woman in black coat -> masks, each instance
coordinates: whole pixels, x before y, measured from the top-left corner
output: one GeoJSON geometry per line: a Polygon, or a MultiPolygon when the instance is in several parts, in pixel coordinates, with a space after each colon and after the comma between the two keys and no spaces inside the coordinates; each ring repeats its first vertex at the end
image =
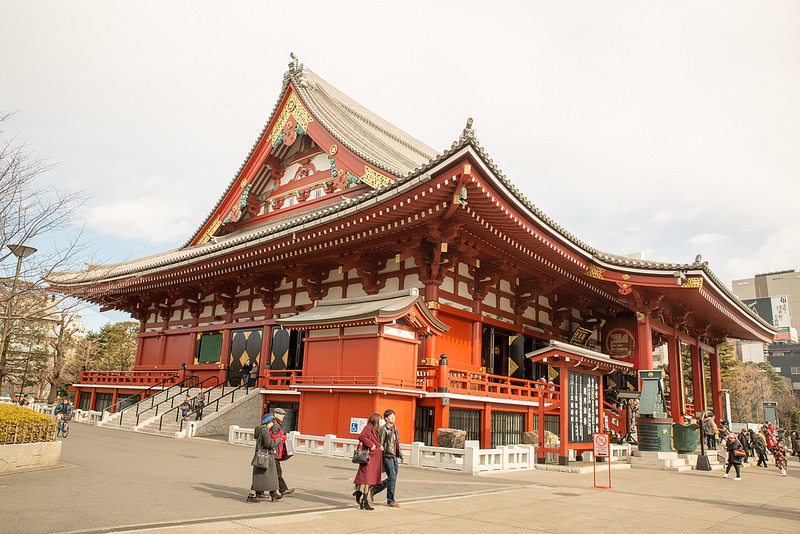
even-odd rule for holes
{"type": "Polygon", "coordinates": [[[257,502],[266,498],[266,492],[268,492],[273,502],[279,500],[282,496],[278,493],[279,485],[279,481],[277,471],[277,454],[278,448],[283,442],[279,439],[272,438],[268,428],[264,425],[255,428],[254,432],[254,436],[256,443],[255,447],[256,451],[260,451],[268,453],[268,462],[266,468],[253,467],[251,490],[246,500],[248,502],[257,502]]]}
{"type": "Polygon", "coordinates": [[[735,433],[729,433],[726,440],[725,445],[728,455],[727,465],[724,477],[727,478],[732,465],[735,469],[736,476],[732,480],[741,480],[741,476],[740,469],[744,455],[743,447],[736,437],[735,433]],[[740,454],[736,454],[738,450],[740,454]]]}
{"type": "Polygon", "coordinates": [[[758,457],[758,461],[756,467],[762,466],[767,468],[767,452],[766,445],[764,439],[757,434],[752,430],[749,431],[750,437],[750,441],[751,447],[755,452],[758,457]]]}
{"type": "Polygon", "coordinates": [[[746,456],[744,457],[743,462],[747,462],[752,455],[751,445],[749,439],[747,429],[743,428],[740,432],[737,438],[742,446],[744,452],[746,456]]]}

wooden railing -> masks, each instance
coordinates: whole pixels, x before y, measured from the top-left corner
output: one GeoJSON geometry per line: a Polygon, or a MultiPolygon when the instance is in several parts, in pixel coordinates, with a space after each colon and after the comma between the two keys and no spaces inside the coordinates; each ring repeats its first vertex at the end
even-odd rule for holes
{"type": "MultiPolygon", "coordinates": [[[[471,371],[456,369],[447,367],[449,375],[446,385],[452,393],[490,397],[526,400],[548,404],[558,403],[560,399],[560,386],[541,381],[535,381],[471,371]]],[[[417,375],[417,382],[419,387],[427,391],[436,391],[439,367],[419,367],[417,375]]]]}
{"type": "Polygon", "coordinates": [[[616,434],[616,437],[624,437],[627,431],[626,422],[626,413],[608,402],[604,402],[604,408],[606,419],[607,430],[616,434]]]}
{"type": "Polygon", "coordinates": [[[180,380],[180,373],[175,371],[81,371],[80,378],[80,384],[108,385],[112,386],[126,385],[143,386],[145,387],[157,384],[164,379],[168,379],[164,385],[165,387],[176,383],[180,380]]]}
{"type": "Polygon", "coordinates": [[[387,387],[407,389],[422,389],[418,384],[418,380],[414,380],[379,376],[295,376],[294,385],[303,386],[345,386],[374,387],[387,387]]]}

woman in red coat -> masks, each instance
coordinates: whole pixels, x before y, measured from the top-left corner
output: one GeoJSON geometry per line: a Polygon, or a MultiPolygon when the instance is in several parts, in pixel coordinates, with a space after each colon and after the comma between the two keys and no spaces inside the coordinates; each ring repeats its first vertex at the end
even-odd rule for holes
{"type": "Polygon", "coordinates": [[[380,416],[377,412],[370,415],[366,425],[358,437],[361,448],[370,450],[370,461],[366,464],[360,464],[354,480],[355,488],[353,495],[362,509],[372,510],[373,509],[369,503],[369,491],[371,486],[381,484],[382,464],[382,448],[379,441],[378,431],[378,427],[380,423],[380,416]]]}

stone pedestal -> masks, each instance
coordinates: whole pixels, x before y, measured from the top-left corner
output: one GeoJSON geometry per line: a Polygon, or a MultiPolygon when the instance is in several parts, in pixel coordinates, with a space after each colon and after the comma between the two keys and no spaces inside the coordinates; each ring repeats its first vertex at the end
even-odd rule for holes
{"type": "Polygon", "coordinates": [[[637,427],[638,431],[639,451],[672,452],[672,426],[673,422],[669,419],[661,419],[642,417],[637,417],[637,427]]]}

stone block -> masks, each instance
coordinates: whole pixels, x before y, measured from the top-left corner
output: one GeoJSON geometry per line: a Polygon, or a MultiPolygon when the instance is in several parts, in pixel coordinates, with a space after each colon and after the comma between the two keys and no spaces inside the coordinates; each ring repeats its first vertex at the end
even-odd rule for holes
{"type": "Polygon", "coordinates": [[[60,440],[55,442],[48,442],[13,444],[0,446],[0,474],[3,474],[38,468],[58,465],[60,460],[61,444],[60,440]]]}
{"type": "Polygon", "coordinates": [[[463,449],[465,447],[466,431],[458,429],[446,428],[440,428],[436,430],[437,435],[436,440],[438,446],[443,447],[463,449]]]}
{"type": "MultiPolygon", "coordinates": [[[[523,438],[522,443],[525,444],[539,445],[539,434],[537,429],[533,431],[523,433],[523,438]]],[[[557,435],[549,431],[545,430],[544,433],[544,444],[552,446],[560,441],[557,435]]]]}

